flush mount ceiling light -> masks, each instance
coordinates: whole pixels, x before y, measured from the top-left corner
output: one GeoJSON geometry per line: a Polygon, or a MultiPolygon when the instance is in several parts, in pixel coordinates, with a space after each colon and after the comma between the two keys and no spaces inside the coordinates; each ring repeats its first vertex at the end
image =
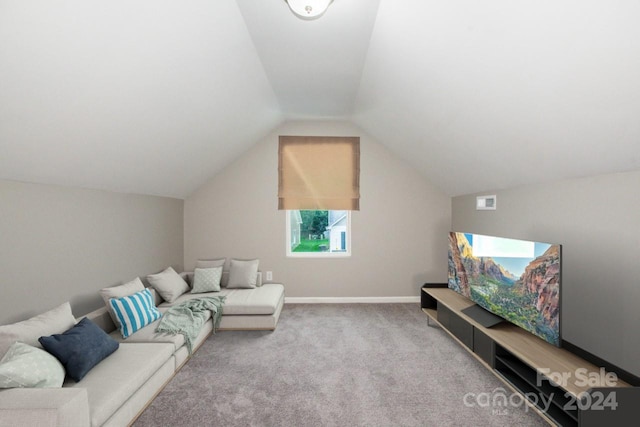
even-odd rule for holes
{"type": "Polygon", "coordinates": [[[333,0],[285,0],[293,13],[301,19],[310,20],[316,19],[323,15],[333,0]]]}

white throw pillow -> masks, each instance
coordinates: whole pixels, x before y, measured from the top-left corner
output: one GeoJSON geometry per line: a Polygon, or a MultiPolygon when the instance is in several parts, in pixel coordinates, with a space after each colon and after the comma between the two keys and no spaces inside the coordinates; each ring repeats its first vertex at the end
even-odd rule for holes
{"type": "Polygon", "coordinates": [[[174,302],[179,296],[189,291],[189,287],[187,283],[172,267],[169,267],[162,272],[157,274],[147,276],[147,279],[151,285],[160,295],[164,300],[170,303],[174,302]]]}
{"type": "MultiPolygon", "coordinates": [[[[224,271],[224,267],[226,262],[226,258],[217,259],[203,260],[201,259],[196,262],[195,268],[211,268],[222,267],[223,269],[220,285],[223,288],[227,286],[227,282],[228,272],[224,271]]],[[[191,273],[191,278],[193,279],[193,274],[195,273],[191,273]]],[[[193,281],[192,279],[191,285],[193,288],[193,281]]]]}
{"type": "Polygon", "coordinates": [[[220,283],[222,275],[222,266],[219,267],[211,268],[196,268],[194,273],[193,286],[191,293],[220,292],[220,283]]]}
{"type": "Polygon", "coordinates": [[[259,263],[259,259],[251,260],[240,260],[232,259],[230,263],[229,279],[228,281],[227,288],[255,288],[257,284],[257,275],[259,263]]]}
{"type": "Polygon", "coordinates": [[[18,322],[13,324],[0,326],[0,357],[4,356],[14,342],[19,341],[35,347],[42,348],[38,340],[42,336],[62,333],[74,326],[76,323],[69,302],[66,302],[61,305],[53,309],[24,321],[18,322]]]}
{"type": "Polygon", "coordinates": [[[65,378],[65,370],[62,364],[52,355],[42,349],[31,346],[21,342],[15,342],[9,349],[0,362],[0,388],[58,388],[62,386],[65,378]]]}
{"type": "Polygon", "coordinates": [[[137,277],[133,280],[118,286],[100,289],[99,293],[103,300],[113,321],[116,326],[118,325],[118,320],[113,310],[108,301],[113,298],[121,298],[127,296],[132,295],[145,289],[143,284],[139,277],[137,277]]]}

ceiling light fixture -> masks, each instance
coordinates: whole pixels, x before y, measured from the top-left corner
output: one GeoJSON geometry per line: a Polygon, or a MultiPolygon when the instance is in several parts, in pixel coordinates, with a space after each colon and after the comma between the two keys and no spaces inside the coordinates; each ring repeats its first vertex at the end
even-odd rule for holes
{"type": "Polygon", "coordinates": [[[298,17],[305,20],[313,20],[322,16],[326,11],[333,0],[285,0],[292,12],[298,17]]]}

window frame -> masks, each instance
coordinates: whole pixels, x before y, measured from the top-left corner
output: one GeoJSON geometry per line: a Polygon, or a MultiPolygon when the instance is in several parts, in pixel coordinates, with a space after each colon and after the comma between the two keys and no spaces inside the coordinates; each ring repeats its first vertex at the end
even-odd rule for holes
{"type": "MultiPolygon", "coordinates": [[[[285,214],[286,240],[285,239],[286,249],[286,257],[295,258],[344,258],[351,257],[352,252],[351,243],[351,211],[347,209],[346,226],[346,250],[343,252],[333,252],[329,251],[325,252],[293,252],[291,249],[291,223],[290,219],[292,210],[284,210],[285,214]]],[[[325,209],[307,209],[310,210],[327,210],[325,209]]],[[[297,209],[301,211],[305,209],[297,209]]]]}

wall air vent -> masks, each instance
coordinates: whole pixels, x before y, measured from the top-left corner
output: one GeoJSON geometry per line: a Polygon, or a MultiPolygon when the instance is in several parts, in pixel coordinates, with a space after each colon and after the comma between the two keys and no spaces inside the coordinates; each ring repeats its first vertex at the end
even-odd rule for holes
{"type": "Polygon", "coordinates": [[[476,210],[496,210],[496,201],[497,203],[496,195],[490,195],[486,196],[478,196],[476,199],[476,210]]]}

